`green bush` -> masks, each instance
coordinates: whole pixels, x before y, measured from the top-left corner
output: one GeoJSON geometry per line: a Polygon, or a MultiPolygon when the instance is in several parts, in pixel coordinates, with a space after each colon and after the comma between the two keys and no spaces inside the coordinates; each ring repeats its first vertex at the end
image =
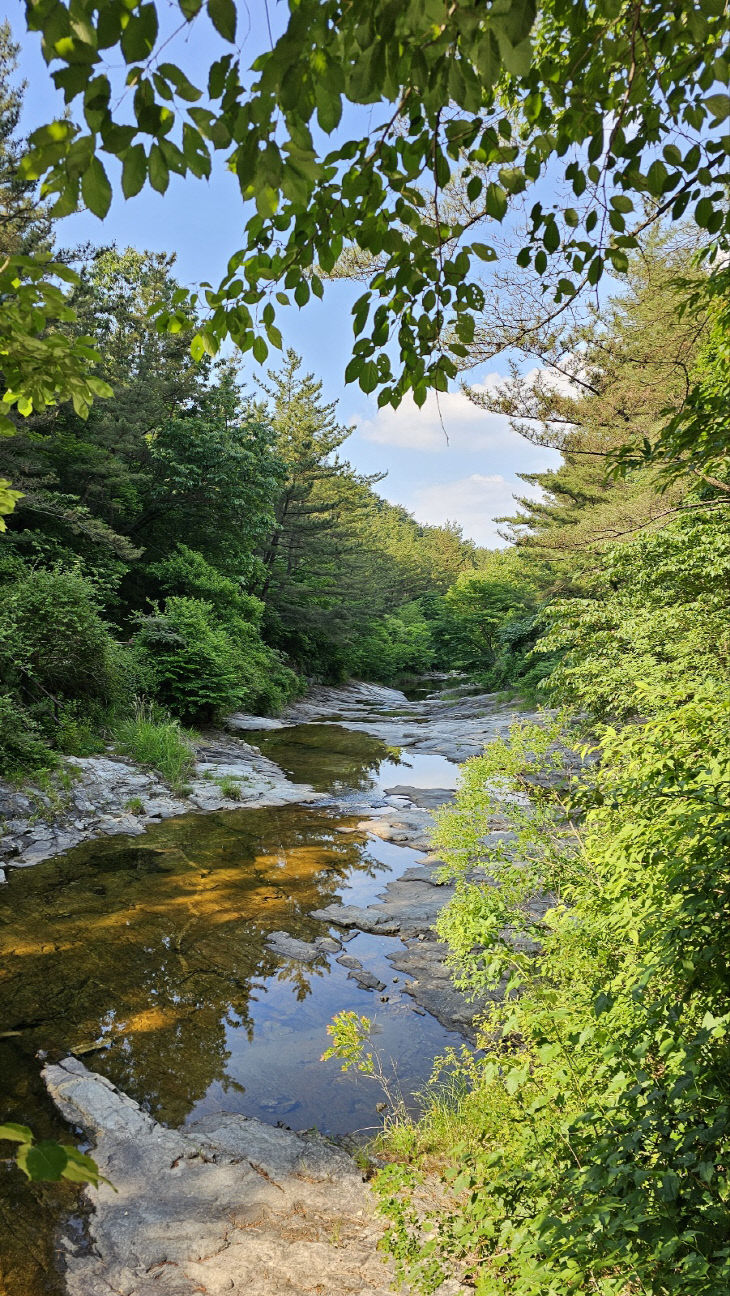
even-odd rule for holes
{"type": "Polygon", "coordinates": [[[133,715],[119,722],[115,731],[115,745],[118,752],[139,764],[155,770],[175,790],[181,793],[195,767],[194,735],[182,728],[179,722],[155,707],[139,704],[133,715]]]}
{"type": "Polygon", "coordinates": [[[148,573],[155,577],[165,596],[183,596],[204,600],[214,608],[217,618],[223,623],[244,621],[257,628],[261,625],[264,609],[264,605],[261,600],[243,590],[240,582],[224,575],[211,565],[202,554],[179,542],[174,551],[167,558],[149,566],[148,573]]]}
{"type": "Polygon", "coordinates": [[[43,769],[50,769],[58,762],[47,744],[40,730],[27,711],[9,693],[0,693],[0,775],[5,777],[43,769]]]}
{"type": "Polygon", "coordinates": [[[456,895],[438,921],[439,934],[450,943],[457,981],[470,993],[510,991],[491,1005],[482,1024],[482,1056],[452,1059],[468,1089],[456,1098],[454,1118],[445,1123],[438,1102],[422,1124],[396,1131],[379,1188],[390,1225],[387,1243],[414,1291],[434,1293],[443,1277],[457,1277],[479,1296],[635,1296],[715,1296],[730,1291],[730,1256],[727,1248],[730,1144],[730,990],[726,935],[730,921],[730,816],[726,798],[730,753],[730,697],[710,684],[672,714],[601,735],[600,764],[587,768],[570,788],[574,757],[564,761],[550,728],[519,726],[508,745],[498,740],[465,766],[456,804],[441,811],[434,845],[456,883],[456,895]],[[434,1214],[424,1221],[419,1205],[418,1169],[425,1157],[443,1167],[443,1191],[434,1214]],[[507,815],[516,838],[494,845],[493,823],[507,815]],[[475,863],[486,869],[491,885],[472,881],[475,863]]]}
{"type": "Polygon", "coordinates": [[[85,578],[75,573],[59,570],[27,571],[23,579],[4,590],[0,620],[0,677],[5,685],[25,700],[49,709],[49,714],[55,716],[59,703],[68,699],[86,699],[107,704],[113,692],[111,663],[112,637],[100,615],[93,587],[85,578]]]}
{"type": "Polygon", "coordinates": [[[240,622],[238,627],[232,626],[231,631],[238,650],[239,694],[239,707],[253,714],[277,714],[287,702],[301,692],[302,684],[298,675],[286,665],[281,654],[264,643],[252,626],[240,622]]]}
{"type": "Polygon", "coordinates": [[[240,652],[228,632],[217,623],[212,605],[205,601],[183,597],[172,597],[166,600],[163,610],[141,618],[135,644],[146,659],[158,701],[182,718],[208,720],[236,709],[241,701],[240,652]]]}
{"type": "Polygon", "coordinates": [[[183,719],[211,720],[241,708],[258,713],[278,710],[299,691],[299,680],[277,651],[264,644],[255,626],[229,613],[223,623],[210,602],[177,596],[167,599],[163,610],[142,619],[135,643],[135,651],[141,656],[158,700],[183,719]]]}

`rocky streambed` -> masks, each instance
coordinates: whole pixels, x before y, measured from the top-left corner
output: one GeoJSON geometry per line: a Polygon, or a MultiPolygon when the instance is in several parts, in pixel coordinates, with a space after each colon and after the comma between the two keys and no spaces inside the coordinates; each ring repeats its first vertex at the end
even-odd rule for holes
{"type": "Polygon", "coordinates": [[[406,697],[395,690],[354,684],[338,689],[315,689],[277,721],[231,716],[227,733],[205,735],[188,798],[174,798],[155,777],[111,757],[78,762],[69,805],[25,816],[20,793],[5,788],[7,885],[0,893],[0,1062],[11,1088],[8,1117],[56,1134],[59,1114],[92,1142],[95,1156],[115,1187],[88,1193],[94,1209],[83,1228],[69,1228],[69,1202],[44,1200],[36,1214],[9,1171],[0,1229],[5,1234],[0,1285],[11,1296],[65,1293],[309,1292],[386,1291],[391,1277],[375,1250],[376,1230],[368,1188],[354,1162],[329,1138],[377,1128],[380,1091],[320,1061],[330,1016],[347,1007],[374,1018],[377,1048],[406,1102],[428,1076],[432,1058],[460,1037],[471,1039],[476,1010],[454,987],[432,924],[452,890],[438,881],[438,861],[428,852],[432,810],[454,794],[457,764],[507,729],[517,712],[490,695],[406,697]],[[21,1214],[42,1243],[31,1262],[17,1226],[21,1214]],[[54,1107],[41,1094],[39,1051],[49,1060],[43,1075],[54,1107]],[[223,794],[238,779],[238,801],[223,794]]]}

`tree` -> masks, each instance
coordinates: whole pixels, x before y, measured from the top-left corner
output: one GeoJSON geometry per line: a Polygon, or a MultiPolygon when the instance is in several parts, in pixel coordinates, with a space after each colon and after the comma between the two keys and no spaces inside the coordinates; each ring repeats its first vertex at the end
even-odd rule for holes
{"type": "MultiPolygon", "coordinates": [[[[394,404],[410,389],[421,404],[429,386],[445,388],[473,334],[485,298],[474,269],[497,255],[480,228],[505,221],[533,188],[528,234],[517,260],[544,275],[550,261],[560,268],[553,295],[556,311],[584,287],[598,284],[606,265],[621,273],[640,230],[668,211],[675,221],[687,211],[704,234],[707,257],[727,246],[730,212],[724,201],[728,172],[727,24],[723,0],[643,6],[634,0],[560,0],[486,7],[477,0],[376,0],[366,6],[333,0],[298,0],[281,33],[245,73],[236,54],[237,11],[233,0],[208,0],[207,13],[224,44],[207,77],[207,95],[167,55],[175,29],[161,31],[157,5],[139,0],[27,0],[28,30],[41,32],[43,53],[68,104],[83,108],[84,124],[69,118],[36,130],[23,168],[26,178],[41,178],[59,216],[75,210],[80,200],[103,218],[113,196],[102,154],[122,160],[122,193],[131,198],[147,182],[164,194],[171,174],[207,176],[218,150],[239,179],[243,199],[255,206],[221,287],[206,293],[208,315],[196,346],[214,353],[226,335],[261,361],[279,341],[274,302],[294,300],[300,306],[323,290],[317,266],[328,272],[349,243],[384,259],[354,309],[355,346],[346,377],[394,404]],[[456,173],[465,180],[469,209],[451,223],[440,214],[440,197],[456,173]],[[346,105],[375,105],[382,120],[354,112],[354,133],[341,124],[346,105]],[[567,186],[571,204],[546,202],[546,186],[567,186]],[[128,68],[125,93],[112,65],[121,57],[128,68]],[[314,127],[335,140],[317,144],[314,127]]],[[[203,21],[201,0],[180,0],[180,33],[203,21]]],[[[164,311],[160,321],[179,328],[179,311],[164,311]]]]}
{"type": "Polygon", "coordinates": [[[322,401],[322,384],[311,374],[301,375],[301,359],[290,349],[280,372],[269,372],[269,383],[261,385],[270,402],[266,408],[274,433],[276,450],[284,464],[286,474],[276,501],[274,525],[262,550],[263,578],[255,592],[268,604],[268,623],[275,642],[311,667],[320,667],[335,641],[346,642],[351,626],[351,615],[372,573],[360,550],[357,520],[372,509],[371,486],[383,476],[359,476],[337,453],[351,432],[336,421],[336,404],[322,401]],[[337,620],[333,623],[332,610],[337,607],[337,620]]]}
{"type": "MultiPolygon", "coordinates": [[[[111,388],[92,372],[97,355],[88,337],[66,331],[75,318],[67,288],[78,281],[68,266],[52,262],[52,240],[48,210],[36,198],[37,184],[20,174],[24,149],[16,134],[25,86],[14,83],[18,47],[12,40],[8,22],[0,23],[0,301],[0,370],[2,385],[0,403],[0,438],[14,435],[18,418],[42,412],[59,400],[70,400],[81,417],[86,415],[95,396],[108,396],[111,388]]],[[[22,496],[6,477],[0,477],[0,531],[5,531],[4,515],[11,513],[22,496]]]]}

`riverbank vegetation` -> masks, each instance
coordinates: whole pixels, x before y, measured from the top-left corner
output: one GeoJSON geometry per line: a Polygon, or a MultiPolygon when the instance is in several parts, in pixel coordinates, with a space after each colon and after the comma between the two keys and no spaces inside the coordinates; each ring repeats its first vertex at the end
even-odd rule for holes
{"type": "MultiPolygon", "coordinates": [[[[468,665],[492,685],[506,680],[551,704],[553,720],[520,726],[463,767],[456,803],[439,812],[434,844],[457,893],[439,920],[457,980],[468,994],[492,999],[479,1030],[480,1054],[454,1052],[440,1062],[420,1121],[396,1111],[379,1143],[390,1164],[377,1178],[389,1248],[412,1291],[433,1292],[453,1276],[482,1296],[542,1296],[555,1292],[707,1296],[730,1291],[728,1234],[730,1127],[730,982],[726,965],[730,914],[730,462],[719,455],[711,472],[687,443],[681,462],[656,453],[668,421],[680,422],[687,381],[697,374],[710,394],[722,383],[728,320],[714,311],[676,316],[677,285],[693,271],[683,238],[657,241],[630,267],[627,290],[571,338],[557,338],[557,361],[526,380],[518,374],[486,403],[508,413],[532,439],[560,446],[561,466],[532,478],[544,491],[506,523],[515,545],[503,560],[511,579],[492,584],[479,574],[462,576],[442,602],[474,611],[459,621],[460,645],[476,645],[468,630],[480,624],[483,652],[468,665]]],[[[363,1022],[347,1056],[347,1022],[337,1042],[346,1065],[358,1065],[372,1051],[363,1022]]]]}
{"type": "MultiPolygon", "coordinates": [[[[209,722],[235,710],[275,714],[309,679],[340,680],[352,674],[389,681],[426,669],[439,659],[423,610],[429,599],[440,601],[462,572],[475,571],[484,556],[453,527],[422,526],[376,493],[380,477],[363,477],[344,458],[349,431],[293,351],[256,391],[241,387],[234,362],[190,358],[192,328],[161,336],[147,313],[156,299],[173,304],[179,291],[172,258],[133,249],[99,248],[62,253],[78,269],[73,330],[93,341],[96,375],[114,394],[78,411],[71,401],[22,418],[4,446],[4,466],[19,494],[8,520],[0,557],[0,768],[16,775],[53,766],[61,754],[87,755],[116,740],[120,750],[147,763],[156,726],[157,768],[178,783],[168,760],[175,726],[209,722]]],[[[18,175],[19,154],[14,132],[21,97],[13,84],[13,46],[5,29],[0,96],[6,108],[0,120],[3,200],[10,214],[1,234],[9,248],[53,244],[53,225],[44,209],[33,209],[18,175]]]]}

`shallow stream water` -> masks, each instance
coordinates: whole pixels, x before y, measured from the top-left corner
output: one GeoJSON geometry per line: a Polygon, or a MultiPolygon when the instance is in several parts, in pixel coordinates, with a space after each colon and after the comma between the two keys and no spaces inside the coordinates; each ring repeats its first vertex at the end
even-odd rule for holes
{"type": "MultiPolygon", "coordinates": [[[[154,826],[142,837],[95,841],[27,870],[15,870],[0,892],[0,1069],[10,1118],[30,1125],[41,1136],[70,1137],[44,1093],[38,1054],[54,1059],[72,1053],[109,1078],[164,1124],[181,1125],[218,1109],[338,1134],[376,1129],[381,1092],[370,1079],[342,1074],[336,1061],[322,1062],[327,1024],[337,1010],[354,1009],[375,1018],[378,1046],[407,1103],[428,1078],[434,1057],[459,1039],[416,1009],[386,958],[399,944],[397,938],[358,934],[345,946],[387,986],[381,994],[361,989],[330,953],[310,964],[284,960],[267,948],[266,936],[279,929],[308,942],[325,931],[309,914],[335,900],[366,905],[419,857],[416,851],[370,838],[356,829],[358,800],[377,801],[390,785],[453,788],[457,768],[441,756],[390,750],[377,739],[330,724],[310,724],[246,736],[291,776],[337,798],[338,806],[249,809],[183,816],[154,826]]],[[[55,1237],[58,1221],[74,1208],[74,1192],[64,1186],[29,1187],[14,1168],[5,1168],[0,1197],[0,1293],[4,1296],[49,1296],[62,1291],[55,1237]]]]}

